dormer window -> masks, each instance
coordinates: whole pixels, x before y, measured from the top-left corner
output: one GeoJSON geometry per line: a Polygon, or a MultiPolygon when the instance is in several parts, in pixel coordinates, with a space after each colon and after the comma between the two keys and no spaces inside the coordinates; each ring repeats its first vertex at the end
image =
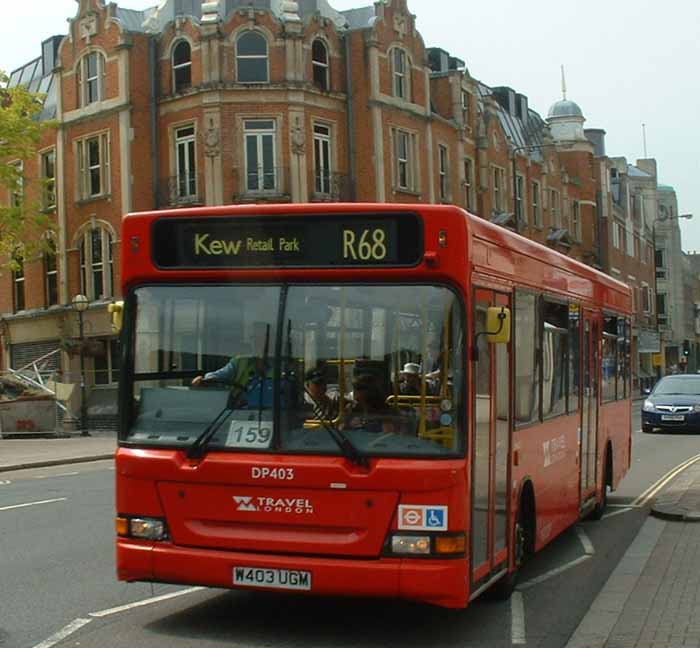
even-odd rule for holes
{"type": "Polygon", "coordinates": [[[316,39],[313,43],[312,48],[312,58],[313,76],[314,84],[318,86],[321,90],[326,91],[330,90],[329,77],[329,63],[328,50],[324,42],[320,39],[316,39]]]}
{"type": "Polygon", "coordinates": [[[267,41],[263,35],[255,31],[246,31],[238,38],[236,46],[237,66],[237,81],[240,83],[269,83],[268,58],[268,46],[267,41]]]}
{"type": "Polygon", "coordinates": [[[191,58],[191,48],[189,42],[182,40],[174,48],[172,57],[173,79],[173,85],[175,93],[181,92],[191,86],[191,69],[192,65],[191,58]]]}
{"type": "Polygon", "coordinates": [[[81,59],[79,64],[78,73],[79,86],[80,90],[81,104],[84,107],[96,102],[104,100],[104,87],[105,63],[104,56],[98,52],[90,52],[81,59]]]}
{"type": "Polygon", "coordinates": [[[405,51],[399,48],[394,48],[392,55],[393,73],[393,92],[394,96],[401,99],[408,100],[410,95],[410,88],[408,68],[409,63],[405,51]]]}

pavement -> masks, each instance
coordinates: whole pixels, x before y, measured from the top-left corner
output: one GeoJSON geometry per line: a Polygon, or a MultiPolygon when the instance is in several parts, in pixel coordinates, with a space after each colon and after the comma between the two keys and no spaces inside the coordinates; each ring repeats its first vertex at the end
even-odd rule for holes
{"type": "Polygon", "coordinates": [[[566,648],[700,648],[700,460],[696,460],[670,483],[653,502],[649,517],[598,595],[567,644],[566,648]]]}
{"type": "MultiPolygon", "coordinates": [[[[690,463],[661,493],[652,504],[649,517],[589,609],[567,644],[565,648],[700,648],[700,459],[690,463]]],[[[117,446],[114,434],[96,433],[89,436],[74,436],[67,438],[0,439],[0,472],[28,468],[112,459],[117,446]]]]}
{"type": "Polygon", "coordinates": [[[113,458],[116,448],[116,435],[102,432],[95,432],[87,436],[76,435],[65,438],[0,438],[0,473],[13,470],[79,463],[113,458]]]}

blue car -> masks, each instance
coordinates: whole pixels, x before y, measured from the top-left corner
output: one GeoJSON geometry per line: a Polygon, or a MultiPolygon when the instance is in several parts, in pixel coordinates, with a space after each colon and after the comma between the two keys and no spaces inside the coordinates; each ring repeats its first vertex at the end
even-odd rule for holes
{"type": "Polygon", "coordinates": [[[655,386],[644,402],[642,410],[642,430],[646,433],[651,433],[657,428],[664,430],[695,431],[700,431],[700,375],[694,374],[669,375],[661,379],[655,386]]]}

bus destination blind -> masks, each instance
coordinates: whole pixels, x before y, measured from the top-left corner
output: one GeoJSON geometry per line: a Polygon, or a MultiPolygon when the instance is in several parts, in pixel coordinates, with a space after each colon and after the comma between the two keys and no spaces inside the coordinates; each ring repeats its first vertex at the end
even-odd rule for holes
{"type": "Polygon", "coordinates": [[[195,219],[185,218],[164,218],[154,223],[152,255],[156,266],[165,269],[214,269],[255,267],[401,266],[417,265],[422,256],[422,229],[418,217],[413,214],[383,214],[372,217],[363,214],[358,216],[313,215],[313,217],[275,218],[224,217],[195,219]]]}

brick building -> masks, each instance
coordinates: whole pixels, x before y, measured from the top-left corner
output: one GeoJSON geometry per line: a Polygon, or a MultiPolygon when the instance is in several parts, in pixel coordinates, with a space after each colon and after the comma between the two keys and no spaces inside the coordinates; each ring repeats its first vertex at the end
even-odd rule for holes
{"type": "Polygon", "coordinates": [[[41,57],[12,73],[10,84],[23,84],[47,92],[44,115],[57,118],[59,128],[47,136],[35,160],[22,161],[27,193],[35,192],[33,179],[50,180],[40,197],[42,208],[55,216],[57,233],[50,252],[40,259],[26,259],[20,271],[0,276],[0,368],[19,367],[51,352],[46,367],[63,371],[65,381],[78,381],[77,320],[69,302],[80,292],[91,302],[84,319],[92,414],[109,412],[118,373],[118,355],[106,308],[119,291],[120,217],[126,212],[184,206],[238,203],[347,200],[413,203],[453,203],[595,266],[605,268],[607,258],[625,276],[642,276],[632,261],[618,263],[605,230],[613,220],[609,171],[614,163],[600,156],[584,132],[581,108],[565,98],[553,105],[546,120],[528,106],[527,96],[505,87],[490,87],[471,76],[464,62],[439,48],[427,49],[404,0],[382,0],[373,6],[338,13],[323,0],[218,0],[168,0],[147,11],[127,10],[100,0],[80,0],[77,15],[69,21],[69,34],[44,41],[41,57]]]}

